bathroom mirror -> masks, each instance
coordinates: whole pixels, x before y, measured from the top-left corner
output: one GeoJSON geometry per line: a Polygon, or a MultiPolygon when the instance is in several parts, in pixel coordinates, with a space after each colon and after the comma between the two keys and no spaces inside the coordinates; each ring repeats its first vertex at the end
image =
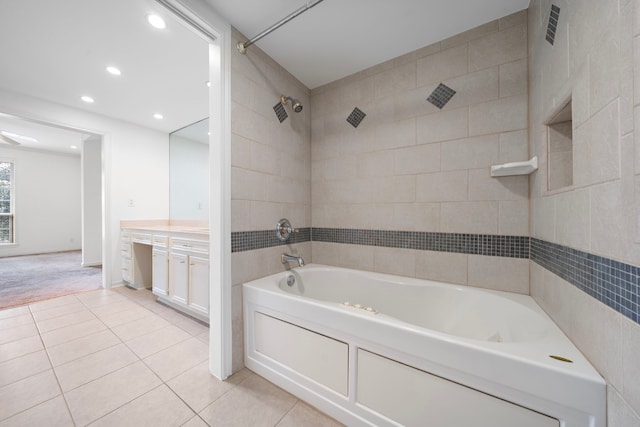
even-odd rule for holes
{"type": "Polygon", "coordinates": [[[209,119],[207,118],[170,133],[170,220],[191,220],[201,222],[208,222],[209,211],[209,119]]]}

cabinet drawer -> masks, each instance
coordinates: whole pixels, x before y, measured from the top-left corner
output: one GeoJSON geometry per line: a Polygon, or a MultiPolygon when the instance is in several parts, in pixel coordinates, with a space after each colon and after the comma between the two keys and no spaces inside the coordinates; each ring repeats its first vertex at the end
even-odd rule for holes
{"type": "Polygon", "coordinates": [[[171,238],[171,250],[178,250],[194,252],[201,254],[208,254],[209,245],[208,241],[203,240],[199,240],[178,238],[171,238]]]}
{"type": "Polygon", "coordinates": [[[161,247],[166,248],[168,245],[168,236],[164,235],[153,235],[152,238],[152,243],[154,247],[161,247]]]}
{"type": "Polygon", "coordinates": [[[122,230],[121,233],[121,238],[123,242],[129,242],[131,239],[131,232],[128,230],[122,230]]]}
{"type": "Polygon", "coordinates": [[[121,245],[122,257],[125,258],[130,259],[131,257],[131,252],[132,248],[131,247],[131,243],[122,243],[121,245]]]}
{"type": "Polygon", "coordinates": [[[151,245],[152,243],[152,235],[148,234],[138,233],[133,233],[132,236],[132,241],[136,243],[146,244],[151,245]]]}
{"type": "Polygon", "coordinates": [[[131,260],[127,259],[123,259],[122,262],[122,276],[123,280],[128,281],[126,282],[132,283],[132,277],[131,260]]]}

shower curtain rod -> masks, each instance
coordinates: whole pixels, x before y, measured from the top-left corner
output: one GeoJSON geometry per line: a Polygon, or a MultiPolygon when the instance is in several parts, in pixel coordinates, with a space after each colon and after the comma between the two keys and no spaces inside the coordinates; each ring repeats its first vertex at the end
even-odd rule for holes
{"type": "Polygon", "coordinates": [[[315,6],[325,0],[316,0],[314,1],[310,1],[305,5],[290,14],[273,25],[263,31],[254,37],[244,42],[240,42],[237,44],[237,48],[240,53],[245,54],[248,47],[260,40],[260,39],[274,31],[304,12],[315,6]]]}

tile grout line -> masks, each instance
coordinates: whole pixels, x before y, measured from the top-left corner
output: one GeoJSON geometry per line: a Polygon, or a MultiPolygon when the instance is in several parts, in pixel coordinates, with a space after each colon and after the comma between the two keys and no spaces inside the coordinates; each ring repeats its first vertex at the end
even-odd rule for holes
{"type": "MultiPolygon", "coordinates": [[[[66,409],[69,417],[74,425],[75,427],[77,424],[70,409],[68,401],[60,383],[60,381],[54,367],[48,351],[43,339],[40,329],[36,326],[38,332],[38,336],[41,342],[46,355],[48,360],[51,367],[51,371],[55,379],[61,396],[65,404],[66,409]]],[[[44,403],[43,401],[37,405],[35,405],[28,409],[30,409],[44,403]]],[[[33,312],[29,304],[29,309],[33,318],[33,312]]],[[[34,322],[35,324],[35,317],[34,322]]]]}
{"type": "MultiPolygon", "coordinates": [[[[137,360],[123,366],[122,366],[115,370],[107,373],[99,377],[78,386],[66,392],[62,392],[65,397],[65,403],[66,401],[66,393],[92,383],[124,368],[128,367],[139,362],[141,363],[160,380],[161,384],[133,398],[96,419],[91,420],[89,424],[93,423],[102,418],[114,412],[142,396],[165,384],[165,382],[159,377],[157,373],[150,368],[139,355],[128,346],[118,335],[114,333],[111,327],[106,324],[97,316],[96,317],[121,343],[128,350],[134,355],[137,360]]],[[[142,307],[139,303],[125,295],[121,295],[118,291],[118,294],[135,304],[142,307]]],[[[81,301],[85,307],[95,315],[94,311],[83,302],[81,301]]],[[[134,322],[139,319],[135,319],[131,321],[134,322]]],[[[109,303],[101,305],[102,307],[109,303]]],[[[73,419],[75,425],[75,418],[74,420],[73,419]]],[[[91,354],[98,353],[95,352],[91,354]]],[[[113,346],[108,348],[115,347],[113,346]]],[[[79,358],[74,360],[81,359],[79,358]]]]}
{"type": "Polygon", "coordinates": [[[290,409],[284,413],[281,417],[274,425],[274,427],[277,427],[293,410],[300,400],[295,396],[292,395],[296,400],[290,409]]]}
{"type": "MultiPolygon", "coordinates": [[[[196,410],[189,405],[182,397],[178,395],[174,389],[167,382],[177,377],[194,368],[195,366],[187,369],[184,371],[179,373],[165,382],[145,361],[145,359],[168,349],[174,347],[183,343],[190,339],[199,339],[170,322],[169,326],[175,326],[187,333],[190,337],[184,340],[178,342],[166,348],[162,349],[143,358],[142,358],[130,348],[127,345],[125,341],[120,341],[131,351],[132,351],[143,365],[158,378],[161,383],[156,387],[134,398],[99,418],[92,421],[92,423],[114,412],[138,398],[160,387],[164,386],[193,412],[194,416],[181,425],[183,425],[190,421],[195,417],[200,418],[205,424],[209,425],[199,414],[196,410]]],[[[209,403],[207,407],[219,399],[237,386],[235,385],[219,396],[214,401],[209,403]]],[[[122,295],[126,298],[142,306],[142,305],[125,295],[122,295]]]]}
{"type": "MultiPolygon", "coordinates": [[[[42,337],[42,333],[36,326],[36,333],[42,345],[42,349],[37,351],[45,351],[49,364],[49,368],[52,372],[57,383],[60,394],[10,415],[8,419],[25,412],[61,396],[64,400],[67,414],[74,425],[79,425],[74,417],[69,405],[67,398],[67,394],[72,391],[102,378],[140,361],[159,380],[160,384],[130,399],[107,413],[91,421],[92,423],[118,410],[144,395],[159,388],[163,385],[167,387],[175,397],[177,397],[193,414],[185,423],[190,422],[193,418],[197,417],[206,424],[208,424],[203,417],[180,396],[169,384],[170,381],[192,369],[205,361],[203,361],[173,376],[165,381],[146,362],[146,361],[131,350],[124,340],[113,331],[112,327],[108,326],[94,311],[95,307],[89,307],[85,301],[77,299],[87,310],[91,312],[105,329],[91,334],[49,347],[46,346],[42,337]],[[108,331],[116,336],[117,344],[106,348],[108,349],[121,344],[134,354],[136,360],[117,369],[67,391],[63,390],[48,350],[62,344],[72,343],[80,339],[103,332],[108,331]]],[[[182,344],[190,339],[195,339],[197,342],[208,345],[200,339],[202,332],[194,334],[173,324],[176,319],[171,320],[153,312],[151,312],[155,315],[184,332],[188,336],[185,339],[173,344],[166,348],[147,356],[147,358],[160,352],[182,344]]],[[[231,387],[218,396],[212,402],[208,402],[203,411],[211,405],[218,401],[239,385],[248,380],[249,377],[243,379],[236,384],[229,384],[231,387]]],[[[139,301],[123,293],[118,292],[122,297],[140,307],[145,308],[145,305],[142,300],[139,301]]],[[[300,400],[296,398],[295,401],[289,410],[285,412],[275,425],[277,425],[290,414],[293,409],[300,400]]],[[[91,353],[82,357],[86,357],[106,349],[102,349],[91,353]]],[[[33,312],[29,308],[29,313],[34,323],[33,312]]],[[[60,366],[82,358],[80,357],[66,362],[60,366]]],[[[114,326],[114,328],[129,323],[129,322],[114,326]]],[[[130,321],[135,322],[138,318],[130,321]]],[[[107,306],[105,304],[99,306],[107,306]]]]}

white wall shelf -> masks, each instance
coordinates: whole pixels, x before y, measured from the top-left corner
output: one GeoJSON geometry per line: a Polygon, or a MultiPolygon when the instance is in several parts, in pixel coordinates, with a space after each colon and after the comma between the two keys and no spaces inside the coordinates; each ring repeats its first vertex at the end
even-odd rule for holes
{"type": "Polygon", "coordinates": [[[496,165],[491,166],[491,176],[494,177],[510,176],[521,175],[528,175],[537,170],[538,166],[537,156],[534,156],[533,158],[527,161],[515,162],[507,163],[496,165]]]}

